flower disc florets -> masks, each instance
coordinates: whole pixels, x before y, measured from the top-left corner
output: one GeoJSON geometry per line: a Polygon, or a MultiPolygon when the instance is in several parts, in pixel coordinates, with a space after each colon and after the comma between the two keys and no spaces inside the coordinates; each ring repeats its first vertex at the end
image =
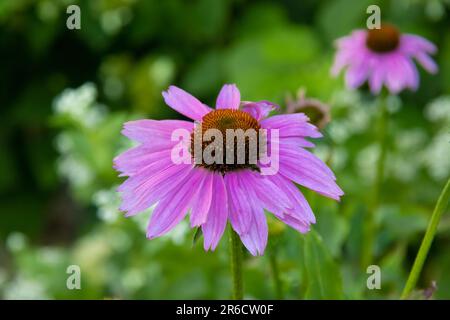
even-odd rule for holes
{"type": "Polygon", "coordinates": [[[383,24],[380,29],[372,29],[368,31],[366,42],[367,46],[373,51],[379,53],[385,53],[393,51],[397,48],[400,42],[400,33],[397,28],[393,26],[388,24],[383,24]]]}
{"type": "Polygon", "coordinates": [[[228,109],[218,109],[210,112],[203,117],[201,122],[197,124],[191,136],[191,153],[197,166],[203,167],[212,171],[217,171],[223,174],[228,172],[246,168],[254,170],[258,170],[257,163],[260,151],[263,149],[260,142],[264,142],[264,137],[260,130],[260,126],[257,120],[248,113],[240,110],[228,109]],[[205,160],[205,151],[211,150],[211,156],[216,158],[210,161],[205,160]],[[221,156],[215,153],[221,151],[221,156]],[[196,151],[196,142],[198,146],[196,151]]]}

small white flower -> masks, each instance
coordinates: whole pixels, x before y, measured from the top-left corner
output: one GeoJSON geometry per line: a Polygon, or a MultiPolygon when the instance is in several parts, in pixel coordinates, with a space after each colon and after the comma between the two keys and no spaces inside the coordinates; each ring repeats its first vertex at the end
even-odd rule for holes
{"type": "Polygon", "coordinates": [[[425,115],[430,121],[435,122],[443,120],[450,124],[450,96],[442,96],[434,100],[426,106],[425,111],[425,115]]]}

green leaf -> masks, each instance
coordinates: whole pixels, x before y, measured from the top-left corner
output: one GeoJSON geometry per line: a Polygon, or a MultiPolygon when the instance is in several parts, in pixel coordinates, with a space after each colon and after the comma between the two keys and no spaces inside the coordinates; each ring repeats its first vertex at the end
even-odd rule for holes
{"type": "Polygon", "coordinates": [[[305,297],[307,299],[344,299],[341,270],[332,258],[328,249],[321,238],[314,230],[304,236],[304,242],[303,246],[304,252],[304,263],[307,286],[305,297]]]}
{"type": "Polygon", "coordinates": [[[315,211],[317,222],[315,228],[322,237],[325,244],[334,258],[338,258],[340,256],[344,243],[347,238],[349,230],[348,222],[343,215],[339,214],[339,207],[337,203],[329,201],[321,203],[315,211]]]}
{"type": "Polygon", "coordinates": [[[194,236],[193,238],[192,245],[193,247],[202,236],[202,229],[199,227],[198,226],[195,230],[194,236]]]}

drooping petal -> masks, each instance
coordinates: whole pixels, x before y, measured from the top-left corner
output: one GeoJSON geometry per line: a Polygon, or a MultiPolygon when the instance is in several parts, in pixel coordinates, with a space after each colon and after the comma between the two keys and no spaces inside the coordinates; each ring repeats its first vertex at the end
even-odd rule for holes
{"type": "MultiPolygon", "coordinates": [[[[314,148],[315,144],[301,137],[284,137],[283,139],[279,139],[279,145],[282,146],[298,147],[307,148],[314,148]]],[[[270,143],[272,143],[272,140],[269,140],[270,143]]]]}
{"type": "Polygon", "coordinates": [[[231,216],[233,213],[233,208],[229,211],[231,224],[233,228],[239,235],[243,244],[250,252],[254,256],[263,254],[267,244],[268,231],[266,218],[261,200],[257,195],[252,188],[256,187],[256,185],[250,181],[246,179],[249,176],[244,175],[243,172],[236,173],[235,177],[240,187],[242,187],[241,192],[235,195],[236,199],[238,203],[246,203],[246,210],[250,210],[247,213],[247,218],[251,219],[248,229],[243,231],[241,227],[232,221],[231,216]]]}
{"type": "Polygon", "coordinates": [[[275,115],[269,118],[263,120],[261,123],[266,128],[278,128],[306,123],[307,123],[308,119],[308,117],[303,113],[295,113],[291,114],[275,115]]]}
{"type": "Polygon", "coordinates": [[[418,88],[420,79],[419,76],[418,71],[416,67],[413,62],[409,59],[403,59],[404,69],[407,87],[408,86],[411,90],[416,91],[418,88]]]}
{"type": "Polygon", "coordinates": [[[240,194],[239,196],[243,198],[248,202],[252,209],[251,214],[251,218],[252,218],[249,229],[243,233],[239,233],[232,224],[233,229],[237,231],[244,246],[249,250],[251,254],[255,256],[263,254],[267,244],[268,234],[268,230],[267,221],[262,206],[258,202],[258,200],[252,190],[249,188],[246,194],[240,194]]]}
{"type": "Polygon", "coordinates": [[[215,174],[207,170],[199,168],[196,168],[202,176],[202,180],[198,187],[199,191],[193,199],[192,208],[190,217],[190,221],[191,227],[196,227],[204,224],[207,220],[208,213],[210,210],[211,203],[213,196],[216,191],[214,187],[214,178],[215,174]]]}
{"type": "Polygon", "coordinates": [[[192,167],[188,165],[172,165],[167,168],[150,177],[144,175],[129,178],[121,187],[122,197],[122,204],[120,208],[121,211],[126,211],[128,216],[136,214],[145,210],[158,201],[173,191],[179,185],[184,183],[185,178],[192,172],[192,167]]]}
{"type": "Polygon", "coordinates": [[[371,74],[369,76],[369,86],[372,93],[376,95],[380,92],[383,86],[383,84],[385,80],[385,75],[386,73],[383,64],[379,63],[378,64],[375,58],[373,64],[375,66],[372,70],[371,74]]]}
{"type": "MultiPolygon", "coordinates": [[[[124,175],[129,176],[129,178],[119,186],[118,191],[121,192],[136,191],[133,189],[144,183],[149,181],[152,177],[162,173],[165,170],[169,170],[169,168],[175,166],[169,157],[163,157],[165,158],[156,159],[143,166],[137,166],[133,172],[133,170],[127,171],[124,175]]],[[[151,154],[151,158],[156,157],[161,152],[151,154]]],[[[180,167],[174,168],[174,170],[178,171],[184,168],[180,167]]]]}
{"type": "Polygon", "coordinates": [[[154,150],[141,145],[137,147],[132,148],[124,152],[118,156],[113,160],[114,168],[122,174],[119,176],[132,176],[140,172],[140,171],[157,162],[165,161],[167,164],[167,166],[171,164],[170,157],[171,149],[168,148],[157,151],[152,151],[154,150]]]}
{"type": "Polygon", "coordinates": [[[222,236],[226,226],[228,217],[228,197],[223,177],[218,173],[213,173],[213,187],[214,191],[208,216],[206,223],[202,224],[202,228],[204,239],[204,250],[214,250],[222,236]]]}
{"type": "Polygon", "coordinates": [[[293,136],[317,138],[322,137],[322,135],[315,126],[307,122],[308,118],[305,114],[301,113],[294,114],[276,115],[263,120],[260,123],[262,128],[267,129],[279,129],[279,137],[293,137],[293,136]]]}
{"type": "Polygon", "coordinates": [[[222,88],[217,98],[216,105],[216,109],[238,109],[240,104],[240,92],[236,85],[234,84],[225,84],[222,88]]]}
{"type": "Polygon", "coordinates": [[[272,212],[281,212],[281,213],[290,208],[294,208],[294,206],[286,195],[283,189],[281,189],[268,178],[259,174],[259,173],[251,171],[243,171],[240,175],[240,179],[245,185],[245,189],[251,188],[256,196],[262,207],[272,212]]]}
{"type": "Polygon", "coordinates": [[[187,181],[179,186],[168,196],[163,198],[158,204],[154,210],[151,217],[147,232],[147,237],[151,239],[162,235],[168,232],[182,220],[186,215],[192,199],[198,191],[198,185],[202,178],[202,176],[198,170],[192,170],[187,181]]]}
{"type": "Polygon", "coordinates": [[[349,57],[348,59],[349,54],[346,52],[338,51],[335,56],[333,66],[332,64],[331,70],[330,72],[332,76],[336,77],[348,64],[349,62],[349,57]]]}
{"type": "Polygon", "coordinates": [[[260,121],[267,117],[271,111],[276,110],[274,109],[279,109],[279,106],[268,101],[260,101],[258,102],[243,102],[242,106],[242,110],[248,113],[254,118],[258,121],[260,121]]]}
{"type": "Polygon", "coordinates": [[[239,172],[231,172],[226,174],[224,179],[228,195],[229,211],[229,218],[231,223],[233,227],[237,233],[242,234],[248,231],[252,222],[252,208],[247,200],[241,195],[246,194],[247,190],[240,184],[239,177],[239,172]]]}
{"type": "Polygon", "coordinates": [[[386,85],[391,92],[395,94],[399,93],[403,89],[407,86],[406,83],[406,79],[404,70],[404,66],[402,62],[403,57],[396,54],[392,54],[384,63],[388,72],[386,72],[386,85]]]}
{"type": "Polygon", "coordinates": [[[306,233],[310,231],[310,224],[304,221],[299,219],[292,215],[282,215],[284,216],[275,215],[279,220],[290,226],[301,233],[306,233]]]}
{"type": "Polygon", "coordinates": [[[363,84],[366,80],[368,77],[368,69],[366,64],[363,60],[356,63],[354,62],[348,69],[345,75],[345,78],[346,84],[349,88],[353,88],[353,89],[357,88],[363,84]]]}
{"type": "Polygon", "coordinates": [[[258,212],[257,217],[255,217],[251,225],[250,229],[247,233],[240,235],[240,239],[245,246],[250,252],[254,256],[263,255],[265,248],[267,244],[268,234],[268,228],[266,218],[262,209],[258,209],[257,212],[258,212]]]}
{"type": "Polygon", "coordinates": [[[322,160],[312,153],[306,150],[301,148],[297,148],[287,145],[282,145],[279,150],[280,156],[280,161],[287,159],[296,163],[300,167],[304,168],[306,170],[314,171],[317,175],[329,177],[334,180],[337,179],[332,171],[322,160]]]}
{"type": "Polygon", "coordinates": [[[385,78],[386,78],[385,82],[387,87],[391,92],[395,94],[406,88],[409,88],[413,90],[417,89],[419,81],[419,77],[416,68],[411,59],[400,54],[392,54],[384,63],[386,72],[385,78]]]}
{"type": "Polygon", "coordinates": [[[204,115],[213,110],[199,101],[199,100],[183,90],[175,86],[170,86],[168,90],[162,93],[166,104],[181,114],[191,119],[200,121],[204,115]]]}
{"type": "Polygon", "coordinates": [[[366,53],[365,46],[367,31],[363,30],[356,30],[348,36],[340,38],[336,42],[337,51],[335,57],[333,65],[331,69],[331,73],[333,76],[337,76],[341,70],[348,66],[352,66],[355,62],[358,66],[359,65],[366,60],[365,53],[366,53]]]}
{"type": "Polygon", "coordinates": [[[343,193],[343,192],[335,182],[333,177],[319,168],[306,164],[302,164],[297,160],[280,154],[280,164],[279,173],[293,181],[332,199],[339,200],[343,193]]]}
{"type": "Polygon", "coordinates": [[[429,73],[434,74],[438,72],[438,67],[437,65],[432,58],[425,53],[423,52],[419,52],[415,54],[414,57],[424,69],[428,71],[429,73]]]}
{"type": "MultiPolygon", "coordinates": [[[[317,222],[311,208],[305,198],[301,192],[293,182],[286,178],[281,175],[274,175],[266,177],[269,179],[281,189],[282,189],[294,204],[294,209],[288,209],[285,213],[284,211],[284,216],[288,215],[293,217],[297,220],[301,221],[308,225],[317,222]]],[[[278,216],[278,218],[283,218],[282,216],[278,216]]],[[[304,231],[298,230],[302,232],[304,231]]]]}
{"type": "Polygon", "coordinates": [[[403,34],[400,40],[400,44],[402,52],[409,54],[413,54],[416,52],[424,52],[432,54],[437,51],[437,47],[433,43],[422,37],[417,35],[409,34],[403,34]]]}
{"type": "Polygon", "coordinates": [[[194,129],[194,123],[186,121],[178,120],[155,120],[145,119],[143,120],[138,120],[126,122],[122,131],[122,134],[131,139],[141,143],[145,143],[154,144],[156,139],[158,139],[162,141],[171,144],[171,136],[174,131],[178,129],[183,129],[190,132],[194,129]]]}

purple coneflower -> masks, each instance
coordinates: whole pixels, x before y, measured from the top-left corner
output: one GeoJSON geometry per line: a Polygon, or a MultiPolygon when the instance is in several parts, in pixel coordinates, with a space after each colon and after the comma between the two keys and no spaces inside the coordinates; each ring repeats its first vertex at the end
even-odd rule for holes
{"type": "Polygon", "coordinates": [[[252,255],[262,255],[267,244],[268,230],[264,209],[274,214],[277,218],[302,233],[309,231],[311,223],[315,223],[315,217],[307,201],[297,187],[296,183],[338,201],[343,193],[336,183],[334,174],[321,160],[303,148],[315,146],[305,137],[317,138],[322,136],[303,113],[269,116],[275,105],[266,101],[254,102],[241,102],[239,89],[234,85],[224,85],[218,96],[215,109],[210,108],[182,89],[172,86],[163,94],[166,104],[195,122],[176,120],[138,120],[125,123],[123,134],[141,144],[119,155],[114,161],[116,169],[129,178],[118,188],[122,195],[121,210],[126,212],[128,216],[134,215],[156,204],[148,227],[147,238],[154,238],[167,233],[190,212],[190,227],[200,227],[203,233],[205,250],[215,249],[223,233],[228,221],[252,255]],[[271,142],[271,129],[278,129],[279,137],[276,148],[279,165],[278,173],[271,175],[261,175],[261,158],[256,165],[251,163],[237,164],[175,164],[171,157],[172,148],[179,142],[171,140],[171,134],[178,129],[185,129],[194,134],[195,128],[201,124],[203,129],[217,129],[223,132],[227,129],[266,129],[268,150],[271,142]]]}
{"type": "Polygon", "coordinates": [[[317,99],[311,98],[306,98],[306,89],[300,88],[297,92],[297,97],[294,99],[290,94],[286,98],[286,113],[303,113],[307,115],[311,124],[313,124],[320,130],[324,129],[327,124],[331,121],[330,109],[329,105],[326,104],[317,99]]]}
{"type": "Polygon", "coordinates": [[[402,34],[393,26],[389,24],[383,24],[380,29],[362,30],[353,31],[351,35],[341,38],[337,40],[337,51],[334,64],[332,68],[332,74],[337,75],[343,68],[348,67],[345,76],[346,85],[351,88],[357,88],[367,81],[373,94],[378,94],[382,88],[383,84],[388,88],[390,92],[396,94],[406,88],[416,91],[419,84],[419,75],[413,61],[414,58],[426,70],[431,73],[436,73],[438,69],[435,63],[428,55],[436,52],[436,46],[422,37],[410,34],[402,34]]]}

